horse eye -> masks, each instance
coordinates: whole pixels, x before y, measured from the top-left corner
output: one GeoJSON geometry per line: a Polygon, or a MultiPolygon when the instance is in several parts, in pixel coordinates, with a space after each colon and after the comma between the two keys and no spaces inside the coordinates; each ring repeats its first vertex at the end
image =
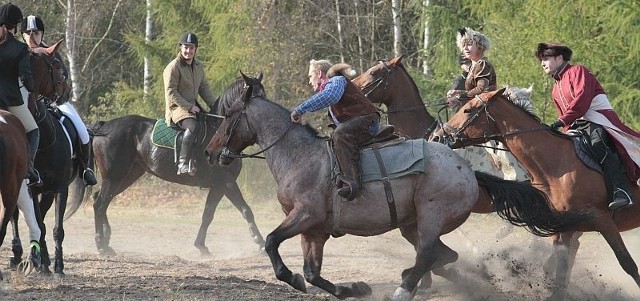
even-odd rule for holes
{"type": "Polygon", "coordinates": [[[463,112],[466,114],[471,114],[471,109],[465,109],[463,112]]]}

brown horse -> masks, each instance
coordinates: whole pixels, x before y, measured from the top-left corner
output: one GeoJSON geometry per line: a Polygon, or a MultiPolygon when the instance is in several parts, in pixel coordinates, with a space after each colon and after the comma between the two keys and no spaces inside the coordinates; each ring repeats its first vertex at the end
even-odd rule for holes
{"type": "Polygon", "coordinates": [[[333,164],[326,146],[326,140],[309,127],[290,122],[290,111],[260,96],[252,96],[249,86],[242,100],[234,103],[205,150],[210,156],[209,160],[218,159],[223,164],[231,164],[233,159],[256,155],[243,155],[239,152],[254,144],[259,144],[278,186],[277,197],[286,216],[280,225],[266,237],[265,250],[270,258],[276,277],[301,291],[306,292],[304,280],[330,293],[340,299],[370,295],[372,290],[366,283],[357,282],[347,285],[336,285],[321,276],[324,246],[331,234],[350,234],[362,236],[378,235],[397,228],[408,241],[414,245],[416,252],[415,265],[402,272],[402,282],[390,299],[406,301],[412,298],[419,280],[432,268],[442,265],[441,251],[447,248],[440,240],[440,236],[453,230],[464,222],[477,198],[479,185],[489,191],[501,217],[521,225],[528,225],[534,232],[547,235],[581,222],[584,217],[579,214],[561,216],[551,210],[546,199],[540,191],[522,183],[507,181],[474,171],[449,148],[422,139],[409,141],[424,148],[424,173],[416,173],[392,179],[388,185],[393,186],[393,199],[391,207],[382,181],[364,182],[362,194],[353,200],[345,203],[341,198],[334,199],[335,189],[332,179],[333,164]],[[304,277],[292,273],[283,262],[278,250],[281,242],[301,234],[304,259],[304,277]]]}
{"type": "MultiPolygon", "coordinates": [[[[446,123],[437,135],[454,147],[459,147],[487,141],[491,139],[503,142],[530,173],[532,177],[533,185],[546,193],[556,210],[566,212],[593,212],[593,218],[582,226],[552,237],[553,241],[555,260],[556,283],[552,298],[561,299],[565,296],[571,270],[578,246],[576,231],[595,231],[601,234],[614,252],[620,265],[634,280],[640,287],[640,277],[637,266],[627,249],[619,233],[640,226],[640,205],[612,213],[607,209],[608,197],[604,178],[601,173],[587,167],[578,157],[574,149],[574,144],[569,136],[555,132],[540,122],[539,118],[511,102],[502,95],[502,91],[481,94],[467,103],[446,123]]],[[[635,183],[629,183],[635,198],[640,198],[640,190],[635,183]]]]}
{"type": "MultiPolygon", "coordinates": [[[[0,217],[0,247],[5,239],[8,224],[14,213],[16,208],[21,185],[26,175],[27,169],[27,141],[24,127],[18,118],[7,111],[0,110],[0,194],[2,197],[3,208],[0,217]]],[[[0,272],[0,281],[3,275],[0,272]]]]}

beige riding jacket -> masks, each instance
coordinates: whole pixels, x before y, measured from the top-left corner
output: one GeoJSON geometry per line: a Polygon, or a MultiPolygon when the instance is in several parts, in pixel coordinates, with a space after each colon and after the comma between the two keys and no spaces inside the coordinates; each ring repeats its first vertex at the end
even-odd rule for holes
{"type": "Polygon", "coordinates": [[[210,106],[215,102],[215,98],[205,74],[203,64],[199,61],[194,59],[191,65],[187,64],[179,54],[175,59],[170,62],[165,68],[163,74],[166,107],[165,108],[165,118],[168,125],[175,124],[186,118],[195,118],[195,114],[189,112],[190,107],[195,106],[198,95],[210,106]]]}

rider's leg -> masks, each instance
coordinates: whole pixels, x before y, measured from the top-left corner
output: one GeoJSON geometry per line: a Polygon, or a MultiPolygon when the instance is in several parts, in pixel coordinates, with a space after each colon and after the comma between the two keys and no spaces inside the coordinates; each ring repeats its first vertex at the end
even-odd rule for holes
{"type": "Polygon", "coordinates": [[[359,194],[361,185],[360,176],[360,151],[359,146],[372,138],[375,133],[372,129],[379,121],[379,116],[376,114],[361,116],[357,116],[339,124],[333,134],[334,150],[337,159],[341,168],[342,174],[339,181],[346,185],[338,190],[339,195],[346,198],[351,201],[359,194]]]}
{"type": "Polygon", "coordinates": [[[611,141],[611,139],[605,129],[601,125],[592,124],[590,127],[590,134],[592,149],[596,158],[598,158],[607,178],[608,178],[612,181],[614,188],[613,200],[608,206],[610,210],[616,210],[633,204],[633,199],[631,196],[629,187],[627,183],[625,168],[615,150],[615,147],[611,141]]]}
{"type": "Polygon", "coordinates": [[[38,173],[34,166],[35,157],[38,149],[40,136],[40,132],[35,120],[34,120],[33,116],[27,107],[27,103],[26,102],[19,106],[8,107],[8,110],[20,120],[25,128],[29,146],[28,150],[29,152],[29,171],[27,177],[29,181],[28,186],[39,186],[43,184],[38,173]]]}
{"type": "Polygon", "coordinates": [[[78,162],[82,168],[79,172],[86,186],[87,185],[93,185],[97,184],[95,173],[89,167],[89,163],[91,159],[90,144],[90,136],[85,124],[73,106],[73,105],[66,101],[64,104],[57,106],[72,122],[79,136],[81,144],[78,153],[78,162]]]}
{"type": "Polygon", "coordinates": [[[195,141],[196,137],[195,133],[197,126],[197,121],[192,118],[188,118],[180,121],[179,126],[185,130],[181,146],[178,164],[178,169],[177,174],[183,174],[188,173],[194,176],[195,172],[195,166],[190,171],[189,164],[191,153],[191,149],[195,141]]]}

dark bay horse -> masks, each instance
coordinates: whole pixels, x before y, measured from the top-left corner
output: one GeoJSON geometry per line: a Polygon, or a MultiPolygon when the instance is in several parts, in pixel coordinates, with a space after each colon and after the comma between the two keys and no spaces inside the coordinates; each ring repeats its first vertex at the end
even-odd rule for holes
{"type": "MultiPolygon", "coordinates": [[[[63,41],[59,42],[47,48],[37,48],[32,50],[31,59],[31,66],[35,87],[33,92],[29,96],[29,106],[40,129],[40,140],[38,152],[34,163],[43,181],[43,186],[31,188],[36,218],[39,222],[41,231],[40,245],[41,249],[41,260],[40,271],[45,274],[51,274],[49,267],[51,263],[46,240],[46,227],[43,221],[46,214],[55,201],[55,224],[53,230],[53,235],[55,246],[54,271],[56,276],[64,276],[63,249],[64,231],[63,224],[69,188],[69,184],[75,179],[79,167],[73,158],[75,150],[72,145],[78,139],[76,130],[70,120],[56,115],[55,103],[60,99],[68,99],[70,89],[63,77],[61,63],[55,59],[54,54],[63,41]]],[[[22,249],[18,232],[17,215],[15,215],[13,226],[14,236],[12,247],[14,254],[13,262],[19,259],[22,254],[22,249]]]]}
{"type": "MultiPolygon", "coordinates": [[[[546,193],[556,210],[566,212],[586,211],[593,212],[591,219],[584,225],[553,236],[553,247],[556,279],[552,298],[562,300],[565,296],[571,270],[579,244],[576,238],[576,231],[592,231],[599,232],[610,246],[623,269],[640,287],[640,277],[637,266],[626,247],[619,232],[640,227],[640,206],[635,206],[612,213],[607,209],[608,197],[603,176],[581,162],[574,149],[574,144],[569,136],[555,132],[540,122],[539,118],[511,102],[498,91],[480,95],[467,103],[446,123],[438,134],[444,141],[449,141],[454,148],[494,139],[504,143],[531,174],[533,185],[546,193]]],[[[640,198],[640,190],[636,183],[628,183],[636,199],[640,198]]]]}
{"type": "MultiPolygon", "coordinates": [[[[7,226],[16,209],[20,188],[26,175],[28,158],[27,157],[27,140],[24,127],[18,118],[4,110],[0,110],[0,194],[2,197],[2,213],[0,216],[0,246],[3,244],[7,230],[7,226]]],[[[0,274],[0,280],[4,279],[1,272],[0,274]]]]}
{"type": "MultiPolygon", "coordinates": [[[[193,157],[197,163],[197,174],[193,176],[176,174],[177,169],[174,160],[174,149],[156,146],[152,141],[152,133],[156,120],[136,115],[129,115],[96,124],[89,128],[94,134],[92,145],[97,167],[101,177],[101,188],[94,194],[95,240],[98,251],[102,254],[115,255],[114,250],[110,247],[111,229],[107,216],[107,209],[114,197],[128,188],[146,172],[167,181],[195,187],[209,188],[199,230],[194,245],[204,255],[211,255],[205,244],[207,230],[213,220],[214,213],[223,195],[227,197],[240,212],[248,223],[251,237],[261,250],[264,246],[264,240],[255,222],[253,212],[243,197],[236,181],[242,166],[240,161],[228,167],[210,166],[202,152],[203,146],[195,146],[193,157]]],[[[251,86],[257,96],[265,93],[261,82],[262,72],[258,77],[254,78],[244,75],[229,85],[218,99],[211,113],[222,114],[230,103],[238,99],[245,86],[251,86]]],[[[203,113],[206,124],[205,129],[199,132],[207,134],[198,141],[209,141],[219,123],[219,118],[203,113]]],[[[72,200],[70,212],[75,212],[85,198],[80,197],[72,200]]]]}
{"type": "Polygon", "coordinates": [[[253,97],[249,87],[241,101],[235,102],[206,149],[211,161],[218,158],[221,164],[234,163],[233,158],[244,157],[239,153],[250,145],[259,144],[278,186],[277,197],[286,216],[280,225],[267,236],[265,249],[270,258],[276,277],[298,290],[306,292],[305,280],[339,298],[360,297],[371,294],[371,289],[365,282],[356,282],[346,286],[336,285],[321,276],[324,245],[333,232],[363,236],[378,235],[399,227],[402,234],[415,248],[417,253],[415,265],[402,273],[402,283],[393,294],[392,300],[410,300],[421,277],[434,266],[438,266],[439,252],[444,246],[438,237],[453,230],[465,221],[477,199],[479,184],[490,192],[501,216],[515,223],[529,225],[533,231],[543,234],[555,233],[581,221],[584,216],[560,216],[549,210],[548,202],[541,192],[527,185],[503,180],[478,172],[474,173],[466,163],[450,149],[422,139],[413,141],[426,148],[424,173],[413,174],[391,180],[394,189],[395,211],[388,206],[382,181],[364,183],[362,194],[352,201],[334,200],[335,190],[331,175],[332,165],[325,139],[317,136],[317,132],[307,126],[292,123],[287,109],[262,97],[253,97]],[[304,261],[304,277],[292,273],[283,262],[278,250],[281,242],[300,234],[304,261]]]}

